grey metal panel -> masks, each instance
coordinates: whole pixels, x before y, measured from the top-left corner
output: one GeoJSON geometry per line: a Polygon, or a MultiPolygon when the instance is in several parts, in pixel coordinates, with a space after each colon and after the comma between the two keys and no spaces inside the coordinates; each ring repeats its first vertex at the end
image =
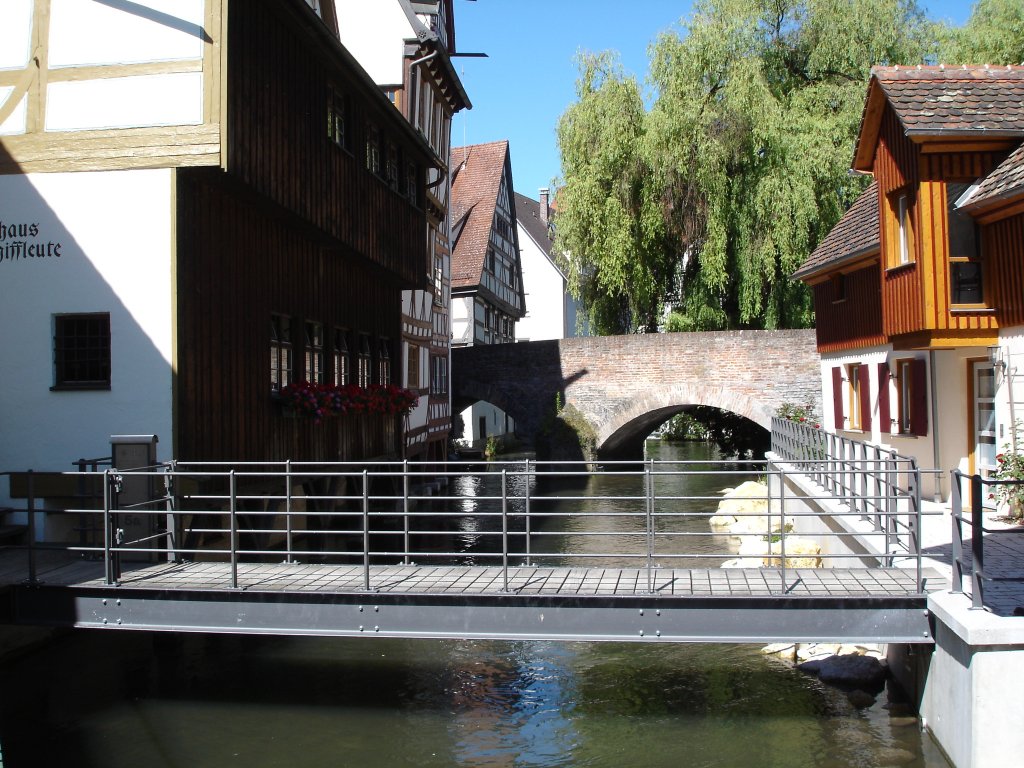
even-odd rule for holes
{"type": "Polygon", "coordinates": [[[567,599],[554,597],[450,598],[433,596],[343,595],[287,595],[244,591],[186,592],[130,590],[78,590],[26,586],[15,590],[14,619],[17,623],[142,630],[256,634],[524,640],[528,639],[657,642],[741,642],[762,643],[780,641],[933,642],[924,599],[712,598],[672,599],[642,598],[567,599]]]}

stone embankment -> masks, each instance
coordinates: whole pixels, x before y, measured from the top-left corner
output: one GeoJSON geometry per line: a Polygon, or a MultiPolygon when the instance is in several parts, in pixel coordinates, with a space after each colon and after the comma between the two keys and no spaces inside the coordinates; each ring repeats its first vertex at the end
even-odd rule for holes
{"type": "MultiPolygon", "coordinates": [[[[749,480],[735,488],[725,489],[717,510],[709,522],[712,530],[729,536],[738,556],[722,564],[722,568],[779,568],[784,553],[786,568],[824,568],[821,543],[810,537],[792,535],[793,524],[785,520],[779,499],[769,499],[767,485],[749,480]]],[[[795,664],[801,671],[818,676],[822,681],[846,690],[854,706],[868,706],[883,688],[888,674],[881,646],[870,644],[778,643],[764,647],[761,651],[795,664]]]]}

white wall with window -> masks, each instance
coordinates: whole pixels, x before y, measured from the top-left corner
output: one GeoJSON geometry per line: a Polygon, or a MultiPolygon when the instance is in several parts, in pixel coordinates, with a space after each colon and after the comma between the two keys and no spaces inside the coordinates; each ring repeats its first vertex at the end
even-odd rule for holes
{"type": "Polygon", "coordinates": [[[5,439],[0,443],[0,467],[9,468],[69,469],[75,459],[109,456],[111,434],[157,434],[160,458],[172,456],[172,172],[166,169],[93,173],[17,175],[0,177],[0,274],[5,288],[0,317],[8,341],[0,347],[0,367],[4,372],[4,397],[0,402],[0,421],[5,439]],[[103,356],[108,355],[109,382],[103,381],[103,356]]]}

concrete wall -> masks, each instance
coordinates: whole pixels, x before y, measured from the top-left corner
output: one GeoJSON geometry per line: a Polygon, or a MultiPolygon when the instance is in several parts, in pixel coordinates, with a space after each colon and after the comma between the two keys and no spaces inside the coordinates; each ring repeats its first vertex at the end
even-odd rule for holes
{"type": "Polygon", "coordinates": [[[929,609],[934,617],[935,646],[923,678],[920,713],[924,727],[930,732],[956,768],[1003,768],[1020,764],[1024,755],[1024,729],[1020,725],[1020,696],[1024,686],[1024,633],[1019,626],[1021,619],[1000,617],[969,609],[969,597],[944,592],[929,597],[929,609]]]}

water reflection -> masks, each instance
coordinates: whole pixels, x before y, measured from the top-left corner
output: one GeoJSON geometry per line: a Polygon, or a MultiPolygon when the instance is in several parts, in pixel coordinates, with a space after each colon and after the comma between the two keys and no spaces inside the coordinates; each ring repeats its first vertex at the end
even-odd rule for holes
{"type": "MultiPolygon", "coordinates": [[[[846,696],[748,646],[295,638],[154,635],[117,631],[78,631],[39,651],[0,666],[0,745],[3,768],[65,765],[168,768],[394,766],[567,766],[669,768],[948,768],[918,724],[883,695],[872,706],[857,709],[846,696]]],[[[588,543],[589,519],[574,529],[548,522],[552,537],[537,537],[552,553],[565,544],[588,543]]],[[[494,521],[480,515],[454,534],[478,545],[494,521]]],[[[624,525],[621,539],[601,540],[602,549],[632,552],[631,530],[624,525]]],[[[620,482],[623,495],[633,495],[635,488],[612,477],[599,491],[605,495],[620,482]]],[[[706,496],[733,483],[710,477],[706,496]]],[[[662,449],[691,459],[700,448],[662,449]]],[[[479,487],[474,504],[492,492],[479,487]]]]}

